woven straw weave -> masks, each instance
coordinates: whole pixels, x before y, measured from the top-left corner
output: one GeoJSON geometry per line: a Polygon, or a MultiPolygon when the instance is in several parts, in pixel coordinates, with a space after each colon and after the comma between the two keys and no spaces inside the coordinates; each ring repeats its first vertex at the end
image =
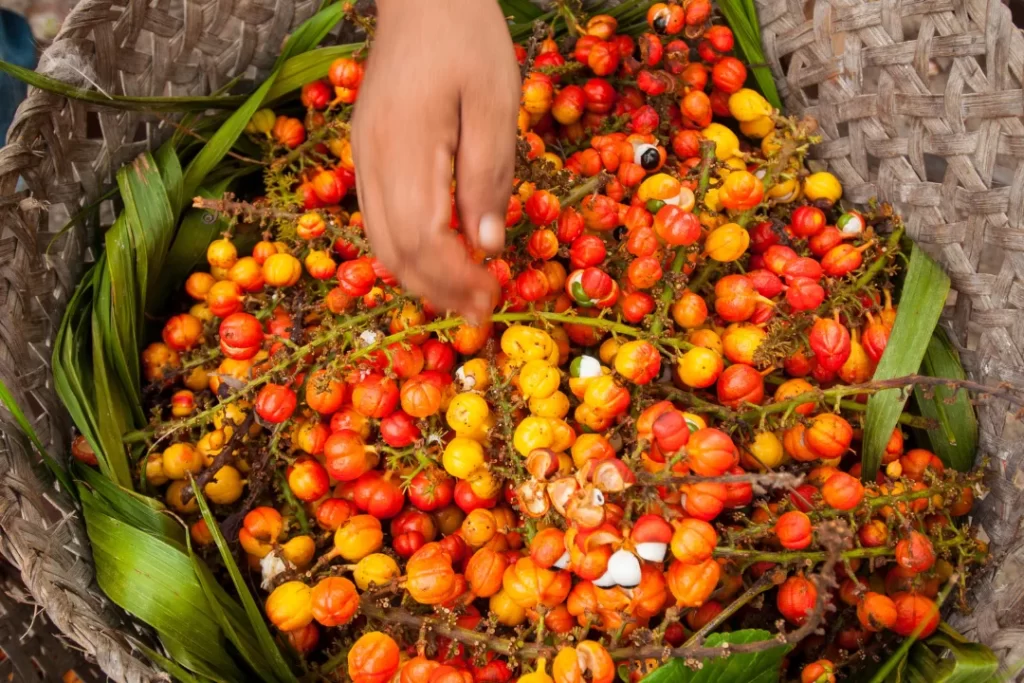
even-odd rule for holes
{"type": "MultiPolygon", "coordinates": [[[[808,4],[800,0],[759,0],[766,58],[775,72],[787,109],[811,114],[819,121],[825,140],[813,153],[841,179],[847,201],[866,202],[876,197],[899,206],[911,236],[942,263],[951,278],[954,291],[944,316],[972,379],[991,384],[1007,382],[1024,387],[1024,41],[1024,34],[1014,26],[1009,8],[996,0],[824,0],[808,4]]],[[[977,519],[995,548],[995,567],[975,588],[973,614],[958,620],[958,626],[995,648],[1009,664],[1024,661],[1024,541],[1020,532],[1024,506],[1024,428],[1005,403],[993,402],[980,408],[982,452],[990,457],[989,496],[982,502],[977,519]]]]}
{"type": "MultiPolygon", "coordinates": [[[[876,196],[900,204],[911,234],[947,267],[957,291],[945,316],[973,378],[986,382],[1009,381],[1024,384],[1024,194],[1024,40],[999,0],[816,0],[759,0],[767,55],[790,110],[810,112],[820,119],[826,139],[816,152],[841,178],[851,201],[865,201],[876,196]]],[[[12,390],[55,455],[66,452],[70,424],[54,393],[49,366],[51,344],[65,305],[90,253],[99,224],[69,231],[46,250],[64,216],[73,214],[112,181],[113,171],[168,133],[148,117],[99,109],[34,92],[20,109],[7,145],[0,153],[0,377],[12,390]],[[29,190],[16,191],[19,175],[29,190]]],[[[80,57],[78,70],[56,72],[110,92],[141,95],[206,94],[233,76],[269,67],[287,31],[317,8],[314,0],[83,0],[70,16],[52,49],[80,57]]],[[[149,681],[158,675],[131,649],[130,638],[138,634],[95,588],[85,533],[64,496],[55,491],[24,443],[8,428],[0,446],[0,550],[19,570],[29,592],[57,626],[115,680],[149,681]]],[[[991,495],[982,503],[979,521],[992,541],[999,560],[974,597],[979,608],[959,625],[996,648],[1008,662],[1024,660],[1024,544],[1017,533],[1024,508],[1024,432],[1001,403],[981,409],[983,450],[991,459],[991,495]]]]}
{"type": "MultiPolygon", "coordinates": [[[[109,186],[117,169],[168,134],[166,128],[150,117],[81,105],[36,90],[20,108],[0,156],[0,376],[29,415],[41,439],[58,455],[66,454],[71,423],[56,396],[49,367],[52,344],[65,305],[86,263],[94,257],[91,246],[100,226],[71,230],[47,247],[65,220],[109,186]],[[18,192],[19,176],[28,188],[18,192]]],[[[49,53],[72,65],[55,70],[57,76],[112,93],[142,96],[208,94],[237,74],[251,75],[272,65],[287,33],[316,10],[320,0],[83,0],[68,17],[49,53]]],[[[87,539],[81,522],[66,497],[57,493],[27,446],[9,426],[0,447],[0,551],[18,569],[25,586],[53,623],[115,680],[136,682],[165,678],[134,650],[126,634],[138,635],[96,588],[87,539]]],[[[113,207],[107,206],[101,215],[113,216],[113,207]]]]}

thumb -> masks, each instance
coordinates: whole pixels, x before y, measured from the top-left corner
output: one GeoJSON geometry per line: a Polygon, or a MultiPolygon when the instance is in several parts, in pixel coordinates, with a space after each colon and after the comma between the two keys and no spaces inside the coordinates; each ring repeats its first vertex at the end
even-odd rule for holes
{"type": "Polygon", "coordinates": [[[515,160],[518,101],[518,76],[513,67],[512,78],[507,85],[503,83],[486,90],[478,86],[462,95],[460,111],[460,131],[455,163],[456,189],[456,203],[465,235],[471,244],[493,255],[502,252],[505,240],[505,219],[512,188],[515,160]]]}

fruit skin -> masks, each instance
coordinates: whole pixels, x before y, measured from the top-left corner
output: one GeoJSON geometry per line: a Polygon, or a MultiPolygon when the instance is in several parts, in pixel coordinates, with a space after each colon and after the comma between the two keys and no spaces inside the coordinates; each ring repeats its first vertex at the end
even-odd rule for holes
{"type": "Polygon", "coordinates": [[[349,562],[357,562],[380,549],[383,544],[383,533],[379,519],[370,515],[357,515],[350,518],[337,529],[334,536],[334,549],[337,554],[349,562]]]}
{"type": "Polygon", "coordinates": [[[327,577],[316,584],[312,589],[310,595],[312,604],[311,611],[317,622],[328,627],[344,625],[351,620],[359,606],[359,598],[353,583],[344,577],[327,577]]]}
{"type": "Polygon", "coordinates": [[[800,683],[836,683],[835,669],[834,665],[830,660],[824,659],[820,659],[805,666],[801,672],[801,679],[800,683]]]}
{"type": "Polygon", "coordinates": [[[902,592],[892,596],[896,609],[897,615],[891,629],[901,636],[908,637],[921,628],[921,632],[916,634],[919,639],[927,638],[937,629],[940,619],[939,609],[936,603],[932,600],[919,594],[910,592],[902,592]]]}
{"type": "Polygon", "coordinates": [[[348,672],[354,683],[387,683],[398,670],[400,661],[400,653],[398,645],[391,637],[383,633],[375,631],[364,634],[354,643],[347,656],[348,672]]]}
{"type": "Polygon", "coordinates": [[[827,504],[838,510],[850,510],[856,507],[864,498],[864,488],[860,480],[844,472],[835,472],[825,483],[821,489],[822,496],[827,504]]]}
{"type": "Polygon", "coordinates": [[[699,563],[689,564],[676,560],[670,565],[667,575],[669,587],[678,607],[698,607],[708,600],[718,583],[721,573],[720,565],[712,558],[699,563]]]}
{"type": "Polygon", "coordinates": [[[795,575],[790,577],[780,586],[777,597],[777,606],[780,612],[789,622],[797,626],[803,626],[815,606],[818,596],[818,592],[814,584],[808,579],[802,576],[795,575]]]}
{"type": "Polygon", "coordinates": [[[914,573],[921,573],[927,571],[935,564],[936,558],[933,546],[928,537],[916,531],[911,531],[906,538],[900,540],[897,544],[895,554],[896,562],[902,567],[914,573]]]}
{"type": "Polygon", "coordinates": [[[895,602],[887,596],[876,592],[867,592],[857,604],[857,617],[862,626],[869,631],[879,631],[893,627],[898,617],[898,613],[895,602]]]}
{"type": "Polygon", "coordinates": [[[260,418],[271,424],[279,424],[290,418],[296,409],[297,403],[297,397],[294,391],[287,387],[277,384],[269,383],[261,387],[255,402],[255,409],[260,418]]]}
{"type": "Polygon", "coordinates": [[[292,631],[305,627],[313,621],[312,600],[310,587],[300,581],[289,581],[276,587],[267,599],[265,609],[268,618],[276,627],[285,632],[292,631]]]}
{"type": "Polygon", "coordinates": [[[701,563],[711,558],[714,549],[718,542],[718,535],[713,526],[705,521],[697,519],[685,519],[675,524],[675,529],[671,541],[671,550],[673,555],[678,561],[691,565],[701,563]]]}
{"type": "Polygon", "coordinates": [[[456,584],[451,557],[439,543],[428,543],[415,552],[409,559],[406,565],[406,589],[411,597],[419,603],[429,605],[438,605],[457,596],[451,594],[456,584]]]}
{"type": "Polygon", "coordinates": [[[775,533],[783,547],[790,550],[801,550],[809,547],[813,539],[813,527],[810,519],[803,511],[796,510],[787,512],[780,516],[774,528],[775,533]]]}

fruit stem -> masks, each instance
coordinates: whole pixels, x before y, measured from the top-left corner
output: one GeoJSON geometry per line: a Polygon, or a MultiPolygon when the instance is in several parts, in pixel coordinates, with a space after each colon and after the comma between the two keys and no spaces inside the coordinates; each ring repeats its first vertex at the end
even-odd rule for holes
{"type": "MultiPolygon", "coordinates": [[[[705,139],[700,142],[700,153],[701,157],[699,181],[695,195],[695,209],[699,209],[706,193],[710,182],[710,174],[714,164],[716,145],[714,141],[705,139]]],[[[650,330],[651,335],[656,337],[661,335],[669,308],[675,296],[675,291],[670,278],[664,284],[659,303],[657,313],[651,325],[650,330]]],[[[669,271],[673,274],[681,273],[687,261],[687,246],[679,246],[675,248],[675,254],[669,271]]]]}
{"type": "Polygon", "coordinates": [[[897,224],[887,240],[884,248],[882,248],[880,256],[876,259],[854,283],[854,291],[859,291],[865,288],[874,278],[891,260],[898,251],[900,241],[905,231],[905,227],[901,221],[897,220],[897,224]]]}
{"type": "MultiPolygon", "coordinates": [[[[749,563],[764,562],[771,562],[781,564],[789,564],[807,561],[816,562],[824,561],[830,554],[826,551],[786,551],[778,552],[750,550],[726,547],[716,547],[714,551],[714,557],[740,558],[749,563]]],[[[894,549],[882,546],[873,548],[857,548],[841,552],[841,559],[868,558],[889,556],[894,554],[894,549]]]]}
{"type": "Polygon", "coordinates": [[[684,642],[683,647],[703,644],[706,638],[742,607],[759,595],[767,591],[776,585],[776,571],[767,571],[740,596],[727,605],[713,618],[684,642]]]}
{"type": "Polygon", "coordinates": [[[309,534],[309,524],[307,516],[303,507],[296,498],[283,473],[279,470],[276,474],[281,492],[289,506],[294,512],[300,527],[303,534],[309,534]]]}
{"type": "MultiPolygon", "coordinates": [[[[331,342],[363,324],[399,307],[402,302],[397,300],[378,307],[367,313],[338,321],[321,336],[315,337],[288,357],[246,384],[243,388],[228,396],[209,408],[196,414],[189,418],[170,425],[169,429],[158,438],[158,442],[178,432],[207,423],[225,405],[233,403],[254,389],[270,381],[272,377],[309,355],[314,350],[331,342]]],[[[144,441],[152,435],[161,425],[156,425],[145,429],[126,433],[123,438],[123,442],[130,443],[144,441]]],[[[357,351],[352,354],[358,357],[357,351]]]]}
{"type": "Polygon", "coordinates": [[[585,182],[574,188],[564,197],[559,199],[561,207],[572,206],[580,202],[588,196],[597,192],[612,178],[607,172],[602,171],[585,182]]]}

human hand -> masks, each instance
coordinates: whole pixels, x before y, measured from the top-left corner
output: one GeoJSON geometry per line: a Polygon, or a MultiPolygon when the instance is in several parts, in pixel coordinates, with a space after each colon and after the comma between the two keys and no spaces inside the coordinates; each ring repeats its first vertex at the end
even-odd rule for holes
{"type": "Polygon", "coordinates": [[[506,213],[513,175],[520,82],[511,38],[498,4],[492,0],[434,0],[430,2],[378,0],[378,22],[372,52],[353,118],[352,138],[359,200],[368,236],[376,256],[412,293],[425,297],[435,308],[454,310],[477,322],[487,320],[498,295],[498,284],[480,264],[474,264],[450,227],[452,163],[454,158],[457,206],[463,232],[469,244],[495,255],[504,247],[506,213]]]}

